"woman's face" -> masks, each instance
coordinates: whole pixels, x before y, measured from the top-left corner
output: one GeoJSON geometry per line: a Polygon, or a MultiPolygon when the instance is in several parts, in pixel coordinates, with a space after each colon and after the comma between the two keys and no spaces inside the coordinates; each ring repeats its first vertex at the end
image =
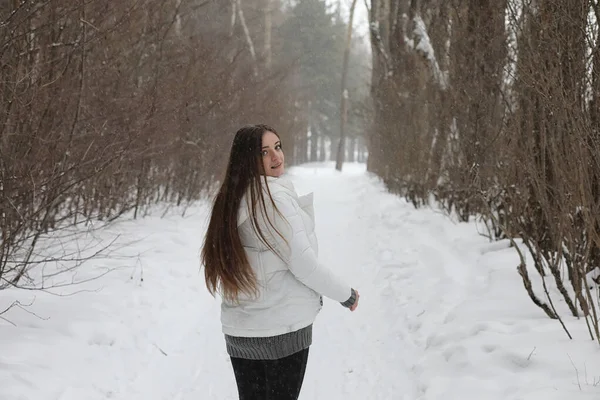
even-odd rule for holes
{"type": "Polygon", "coordinates": [[[284,173],[284,154],[281,146],[281,142],[277,135],[272,132],[268,131],[262,135],[262,147],[261,154],[265,173],[267,176],[278,177],[284,173]]]}

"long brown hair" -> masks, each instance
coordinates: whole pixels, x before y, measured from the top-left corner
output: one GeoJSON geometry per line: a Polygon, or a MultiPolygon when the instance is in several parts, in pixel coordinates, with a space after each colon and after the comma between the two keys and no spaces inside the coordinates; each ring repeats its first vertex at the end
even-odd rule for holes
{"type": "Polygon", "coordinates": [[[248,194],[251,206],[249,210],[254,228],[260,238],[271,250],[275,251],[259,228],[257,217],[257,206],[261,205],[264,216],[268,216],[263,191],[263,183],[271,203],[276,208],[270,194],[261,157],[262,137],[267,132],[272,132],[279,137],[278,133],[272,128],[266,125],[247,125],[238,130],[234,138],[224,179],[214,200],[212,211],[201,254],[201,260],[205,270],[205,279],[208,290],[214,296],[218,291],[224,299],[231,302],[237,301],[240,292],[254,295],[258,292],[256,277],[249,263],[238,233],[238,214],[244,194],[248,194]]]}

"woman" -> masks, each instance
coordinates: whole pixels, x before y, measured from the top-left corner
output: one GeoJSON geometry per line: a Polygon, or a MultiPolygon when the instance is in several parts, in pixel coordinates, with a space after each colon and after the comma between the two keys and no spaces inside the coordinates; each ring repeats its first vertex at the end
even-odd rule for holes
{"type": "Polygon", "coordinates": [[[352,311],[356,309],[359,297],[358,293],[317,262],[317,243],[315,234],[312,195],[298,197],[291,182],[284,175],[284,154],[279,136],[274,129],[265,125],[242,127],[235,135],[224,180],[216,197],[202,251],[207,288],[213,296],[217,293],[222,297],[221,316],[222,328],[235,376],[240,400],[297,399],[303,382],[309,349],[312,342],[312,324],[321,308],[323,295],[339,302],[352,311]]]}

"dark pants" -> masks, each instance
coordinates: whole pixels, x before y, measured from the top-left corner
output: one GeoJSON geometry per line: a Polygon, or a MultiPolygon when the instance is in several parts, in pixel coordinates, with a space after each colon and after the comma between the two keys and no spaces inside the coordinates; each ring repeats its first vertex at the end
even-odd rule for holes
{"type": "Polygon", "coordinates": [[[237,384],[239,396],[239,400],[297,400],[301,389],[305,373],[308,357],[309,350],[308,348],[284,358],[275,360],[251,360],[231,357],[232,364],[237,384]]]}

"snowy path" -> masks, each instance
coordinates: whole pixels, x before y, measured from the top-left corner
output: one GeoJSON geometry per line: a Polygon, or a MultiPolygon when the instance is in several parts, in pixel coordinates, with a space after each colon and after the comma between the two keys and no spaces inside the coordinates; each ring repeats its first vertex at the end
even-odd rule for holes
{"type": "Polygon", "coordinates": [[[421,382],[417,362],[423,355],[428,339],[445,320],[451,310],[463,300],[466,282],[456,280],[456,276],[467,276],[469,266],[451,246],[452,237],[443,230],[449,223],[441,217],[432,220],[428,213],[415,213],[413,208],[400,199],[381,193],[380,186],[366,185],[360,172],[340,175],[317,170],[320,175],[318,180],[312,180],[308,174],[302,174],[298,186],[314,187],[317,194],[318,221],[327,221],[328,225],[318,227],[322,244],[321,259],[358,287],[361,293],[360,313],[352,316],[342,312],[333,304],[324,313],[317,326],[317,342],[314,347],[313,368],[307,375],[306,398],[327,399],[331,389],[347,398],[392,399],[416,399],[427,391],[426,383],[421,382]],[[343,342],[336,338],[348,336],[343,342]]]}
{"type": "MultiPolygon", "coordinates": [[[[335,270],[361,292],[360,307],[352,314],[328,298],[315,324],[314,339],[301,399],[322,400],[545,399],[591,399],[600,397],[599,347],[585,338],[585,324],[566,319],[577,340],[568,341],[556,322],[546,319],[527,297],[515,269],[516,255],[502,243],[489,244],[470,224],[456,224],[432,210],[416,210],[403,200],[384,192],[383,187],[365,174],[363,166],[349,165],[341,175],[328,166],[305,166],[291,171],[298,193],[314,192],[321,262],[335,270]]],[[[94,400],[98,399],[141,400],[236,400],[235,384],[219,325],[219,304],[205,292],[198,266],[198,253],[207,216],[205,206],[190,209],[187,217],[149,218],[117,224],[111,231],[140,241],[123,250],[137,255],[137,261],[106,261],[98,267],[123,264],[125,268],[87,286],[91,291],[64,298],[38,293],[32,309],[46,321],[16,309],[6,315],[16,326],[0,321],[0,400],[94,400]]],[[[16,297],[28,304],[32,294],[5,290],[0,293],[0,308],[16,297]]]]}

